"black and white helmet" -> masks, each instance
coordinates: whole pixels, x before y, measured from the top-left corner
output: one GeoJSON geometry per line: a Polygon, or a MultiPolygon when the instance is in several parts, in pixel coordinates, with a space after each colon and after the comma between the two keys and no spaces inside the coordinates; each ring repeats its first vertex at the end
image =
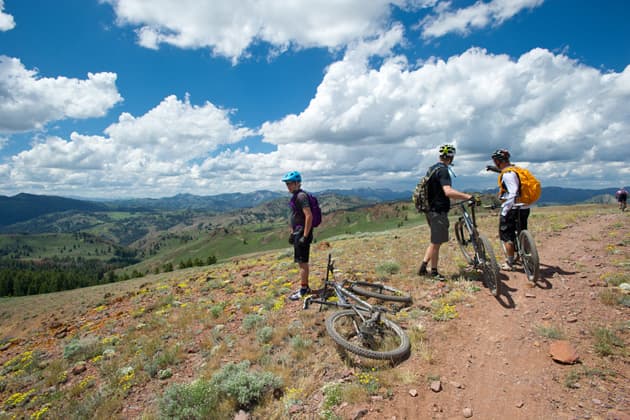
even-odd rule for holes
{"type": "Polygon", "coordinates": [[[454,157],[456,153],[456,149],[453,145],[449,144],[444,144],[446,145],[442,145],[439,149],[439,156],[442,157],[454,157]]]}
{"type": "Polygon", "coordinates": [[[492,159],[501,162],[509,162],[511,156],[508,150],[506,149],[497,149],[492,155],[492,159]]]}

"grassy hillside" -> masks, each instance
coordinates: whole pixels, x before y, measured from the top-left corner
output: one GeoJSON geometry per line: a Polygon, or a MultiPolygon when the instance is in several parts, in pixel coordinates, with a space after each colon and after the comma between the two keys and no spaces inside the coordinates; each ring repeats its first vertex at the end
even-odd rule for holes
{"type": "MultiPolygon", "coordinates": [[[[440,336],[448,336],[457,327],[466,330],[472,321],[457,317],[481,303],[480,294],[492,301],[492,311],[503,311],[505,318],[521,311],[502,309],[477,280],[478,274],[468,269],[455,244],[450,243],[441,251],[441,268],[449,281],[436,283],[415,274],[420,257],[428,241],[428,231],[419,218],[405,220],[405,210],[390,204],[366,210],[341,213],[327,222],[332,236],[313,246],[311,280],[316,288],[324,274],[327,253],[334,254],[338,277],[382,281],[411,293],[415,304],[393,316],[410,336],[413,360],[394,367],[388,364],[354,359],[339,352],[325,333],[324,322],[330,311],[302,310],[301,305],[284,298],[295,286],[297,270],[290,254],[283,249],[234,258],[209,267],[198,267],[112,284],[52,294],[0,300],[0,418],[185,418],[232,419],[241,408],[256,418],[349,418],[364,410],[379,418],[370,408],[413,400],[410,390],[418,390],[418,399],[463,392],[478,385],[464,373],[439,364],[439,351],[448,352],[454,348],[436,348],[440,336]],[[395,227],[375,233],[347,233],[350,225],[362,232],[368,227],[390,224],[395,227]],[[439,394],[429,390],[428,384],[441,377],[445,388],[439,394]],[[465,386],[452,382],[465,376],[465,386]]],[[[627,393],[627,328],[615,331],[606,320],[588,318],[586,322],[547,318],[547,312],[530,312],[519,336],[532,348],[539,348],[546,338],[527,334],[539,323],[560,323],[566,329],[576,327],[572,337],[585,337],[583,353],[588,362],[577,367],[555,365],[542,348],[540,358],[548,363],[527,378],[518,378],[528,389],[535,386],[555,401],[576,395],[558,410],[587,403],[605,393],[627,393]],[[606,330],[612,344],[601,350],[594,331],[606,330]],[[539,386],[547,371],[551,369],[554,379],[539,386]],[[581,377],[582,389],[561,384],[574,384],[581,377]]],[[[623,313],[622,296],[612,285],[628,279],[628,227],[626,215],[598,205],[538,209],[532,216],[532,230],[538,241],[548,240],[597,219],[603,219],[607,236],[579,238],[592,249],[584,262],[567,261],[565,268],[547,266],[550,289],[538,289],[539,299],[527,298],[532,303],[564,292],[563,314],[575,309],[574,296],[564,279],[592,263],[595,252],[606,252],[606,267],[597,270],[599,277],[588,281],[611,283],[611,287],[591,288],[587,307],[607,305],[611,320],[623,313]]],[[[489,331],[490,337],[470,337],[492,342],[493,352],[462,356],[476,365],[483,356],[493,371],[497,362],[506,373],[520,360],[506,358],[518,350],[512,347],[497,361],[496,354],[501,344],[499,331],[489,331]]],[[[495,215],[480,215],[479,228],[490,237],[498,253],[495,215]]],[[[512,295],[533,294],[533,289],[517,290],[522,281],[512,278],[509,284],[512,295]]],[[[548,411],[538,418],[557,418],[558,411],[548,411]]],[[[530,405],[517,405],[525,417],[530,405]]],[[[487,326],[486,318],[476,322],[487,326]]]]}

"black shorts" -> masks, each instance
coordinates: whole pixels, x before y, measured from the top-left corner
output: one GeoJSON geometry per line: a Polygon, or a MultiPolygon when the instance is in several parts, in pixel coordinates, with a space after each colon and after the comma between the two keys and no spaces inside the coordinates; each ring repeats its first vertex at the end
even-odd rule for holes
{"type": "Polygon", "coordinates": [[[299,263],[308,263],[309,261],[310,249],[310,245],[313,239],[313,232],[311,231],[304,244],[300,244],[298,239],[294,243],[294,262],[299,263]]]}
{"type": "Polygon", "coordinates": [[[499,236],[502,242],[514,242],[516,238],[515,232],[519,213],[520,213],[520,223],[521,221],[520,229],[524,230],[528,228],[528,217],[531,209],[511,209],[504,218],[503,216],[500,217],[499,232],[499,236]]]}

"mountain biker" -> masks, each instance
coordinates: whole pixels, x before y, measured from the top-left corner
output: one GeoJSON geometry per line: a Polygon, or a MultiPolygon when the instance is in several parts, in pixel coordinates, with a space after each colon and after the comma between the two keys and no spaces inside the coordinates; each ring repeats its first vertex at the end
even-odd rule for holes
{"type": "Polygon", "coordinates": [[[457,199],[468,200],[473,198],[472,195],[455,190],[452,186],[451,178],[448,166],[452,164],[456,153],[456,149],[453,145],[445,144],[439,148],[439,162],[430,167],[427,173],[431,173],[435,169],[428,182],[428,191],[429,211],[426,216],[430,229],[431,238],[417,275],[428,276],[435,280],[444,280],[445,278],[437,271],[439,256],[439,252],[441,244],[448,241],[449,237],[449,226],[448,213],[450,209],[450,199],[457,199]],[[427,269],[429,262],[431,266],[430,273],[427,269]]]}
{"type": "Polygon", "coordinates": [[[623,186],[616,192],[615,196],[618,202],[618,205],[621,210],[624,211],[626,207],[627,198],[628,194],[627,190],[625,190],[623,186]]]}
{"type": "Polygon", "coordinates": [[[313,239],[312,219],[313,219],[308,197],[305,192],[301,190],[302,177],[298,171],[292,171],[287,173],[282,177],[282,181],[286,184],[288,191],[292,194],[295,205],[291,210],[290,219],[290,230],[289,243],[294,246],[294,262],[298,263],[299,268],[300,288],[289,296],[289,300],[298,300],[311,292],[309,285],[309,263],[310,245],[313,239]]]}
{"type": "MultiPolygon", "coordinates": [[[[514,268],[515,255],[516,225],[520,212],[520,226],[522,230],[527,229],[527,221],[530,211],[529,206],[523,205],[517,208],[513,208],[520,189],[520,182],[518,176],[515,172],[509,171],[499,175],[502,193],[499,198],[502,200],[500,215],[499,232],[499,236],[501,240],[505,245],[506,252],[508,256],[506,261],[502,265],[500,269],[513,272],[514,268]]],[[[491,156],[495,166],[501,171],[510,166],[514,166],[510,161],[510,154],[508,150],[504,149],[497,149],[491,156]]]]}

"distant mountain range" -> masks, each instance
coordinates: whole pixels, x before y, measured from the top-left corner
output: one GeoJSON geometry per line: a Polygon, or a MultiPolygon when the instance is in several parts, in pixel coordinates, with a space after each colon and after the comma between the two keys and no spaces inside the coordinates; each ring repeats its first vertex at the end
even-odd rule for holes
{"type": "MultiPolygon", "coordinates": [[[[0,196],[0,226],[7,226],[32,219],[46,214],[62,212],[82,212],[127,211],[144,212],[190,210],[220,213],[247,208],[252,208],[262,204],[286,198],[288,194],[262,190],[249,193],[232,193],[209,196],[200,196],[189,194],[180,194],[170,197],[155,199],[150,198],[97,201],[21,193],[11,197],[0,196]]],[[[594,189],[581,189],[557,187],[544,187],[538,205],[565,204],[573,204],[589,202],[609,203],[613,201],[616,188],[594,189]]],[[[395,191],[388,189],[367,189],[337,190],[327,190],[316,193],[323,197],[354,197],[353,201],[367,205],[381,202],[410,200],[411,191],[395,191]]],[[[497,191],[489,190],[484,193],[493,193],[497,191]]]]}

